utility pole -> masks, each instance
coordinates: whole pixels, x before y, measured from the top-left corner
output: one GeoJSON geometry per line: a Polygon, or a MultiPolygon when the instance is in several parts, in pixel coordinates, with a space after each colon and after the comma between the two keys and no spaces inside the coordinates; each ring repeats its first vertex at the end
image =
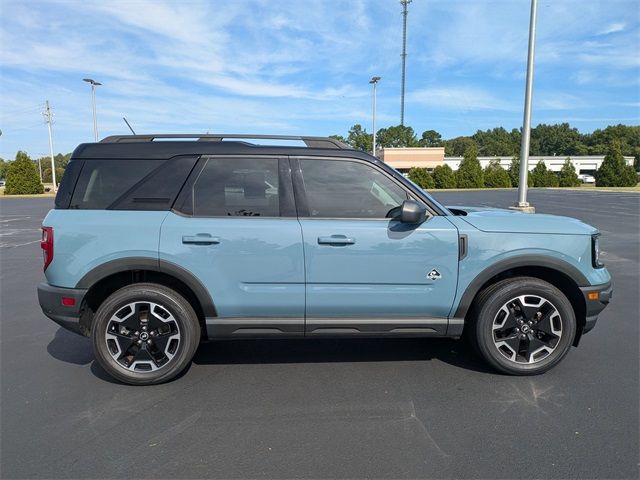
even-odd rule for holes
{"type": "Polygon", "coordinates": [[[404,114],[405,92],[405,83],[406,61],[406,38],[407,26],[408,4],[412,2],[412,0],[400,0],[403,10],[402,14],[403,16],[403,36],[402,55],[401,53],[402,61],[401,88],[401,107],[400,124],[404,127],[404,114]]]}
{"type": "Polygon", "coordinates": [[[528,203],[527,198],[527,194],[528,186],[527,182],[530,144],[531,112],[532,98],[535,49],[536,23],[537,15],[537,0],[531,0],[528,53],[525,95],[523,124],[520,157],[519,187],[518,194],[518,202],[513,208],[524,212],[531,213],[535,213],[535,208],[528,203]]]}
{"type": "Polygon", "coordinates": [[[373,97],[372,118],[373,140],[372,154],[375,158],[376,154],[376,104],[377,84],[382,77],[377,76],[373,76],[369,82],[369,83],[373,85],[373,97]]]}
{"type": "Polygon", "coordinates": [[[53,152],[52,133],[52,113],[47,99],[44,115],[48,128],[51,164],[53,191],[57,191],[56,175],[55,168],[54,156],[53,152]]]}

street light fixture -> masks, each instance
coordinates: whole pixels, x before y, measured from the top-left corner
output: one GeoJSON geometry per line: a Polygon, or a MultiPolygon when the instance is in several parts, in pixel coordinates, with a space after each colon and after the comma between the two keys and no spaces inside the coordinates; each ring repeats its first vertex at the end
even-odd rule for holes
{"type": "Polygon", "coordinates": [[[93,122],[94,128],[94,134],[95,142],[98,142],[98,134],[97,125],[96,110],[95,87],[102,85],[101,83],[89,78],[84,78],[83,81],[88,83],[91,85],[92,95],[93,122]]]}
{"type": "Polygon", "coordinates": [[[373,117],[372,121],[373,125],[373,145],[372,152],[373,156],[376,156],[376,104],[377,84],[382,78],[378,76],[373,76],[369,82],[369,83],[373,85],[373,117]]]}

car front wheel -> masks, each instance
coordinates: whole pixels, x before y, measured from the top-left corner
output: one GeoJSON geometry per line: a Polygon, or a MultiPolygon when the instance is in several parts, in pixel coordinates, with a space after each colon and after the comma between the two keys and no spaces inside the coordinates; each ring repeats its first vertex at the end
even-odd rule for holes
{"type": "Polygon", "coordinates": [[[479,352],[488,363],[498,370],[512,375],[531,375],[543,373],[561,361],[571,348],[576,332],[576,319],[572,305],[563,293],[554,286],[537,278],[525,277],[516,277],[503,280],[486,288],[477,298],[472,315],[472,338],[479,352]]]}
{"type": "Polygon", "coordinates": [[[200,328],[197,317],[191,305],[180,295],[172,289],[160,285],[148,283],[141,283],[127,286],[120,289],[107,298],[97,310],[92,327],[92,342],[96,359],[106,372],[115,378],[128,384],[145,385],[161,383],[172,379],[184,370],[189,364],[199,344],[200,328]]]}

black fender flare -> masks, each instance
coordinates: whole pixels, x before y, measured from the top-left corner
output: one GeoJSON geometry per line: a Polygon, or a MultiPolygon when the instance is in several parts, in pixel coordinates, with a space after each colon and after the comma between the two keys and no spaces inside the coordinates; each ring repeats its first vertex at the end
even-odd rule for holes
{"type": "Polygon", "coordinates": [[[563,274],[575,282],[578,287],[590,286],[590,283],[583,273],[575,267],[567,262],[550,256],[530,254],[507,258],[497,262],[484,270],[475,277],[470,283],[462,296],[454,315],[454,318],[463,319],[465,318],[472,303],[477,294],[485,283],[495,276],[512,269],[524,267],[541,267],[556,271],[563,274]]]}
{"type": "Polygon", "coordinates": [[[144,270],[164,273],[174,277],[189,287],[196,297],[201,307],[205,317],[216,317],[216,311],[211,296],[206,288],[196,276],[182,267],[172,262],[155,258],[145,257],[127,257],[109,261],[96,267],[85,274],[78,282],[75,288],[89,289],[99,281],[111,275],[127,271],[144,270]]]}

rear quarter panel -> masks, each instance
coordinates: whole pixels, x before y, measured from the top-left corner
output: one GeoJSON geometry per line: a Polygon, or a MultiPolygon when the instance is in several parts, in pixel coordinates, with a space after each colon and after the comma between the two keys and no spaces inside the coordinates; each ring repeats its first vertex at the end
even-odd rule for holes
{"type": "Polygon", "coordinates": [[[96,267],[112,260],[131,257],[143,257],[158,260],[158,252],[160,227],[168,212],[164,211],[122,211],[100,210],[51,210],[43,221],[43,225],[54,227],[54,259],[45,272],[46,280],[54,286],[73,288],[83,276],[96,267]]]}

